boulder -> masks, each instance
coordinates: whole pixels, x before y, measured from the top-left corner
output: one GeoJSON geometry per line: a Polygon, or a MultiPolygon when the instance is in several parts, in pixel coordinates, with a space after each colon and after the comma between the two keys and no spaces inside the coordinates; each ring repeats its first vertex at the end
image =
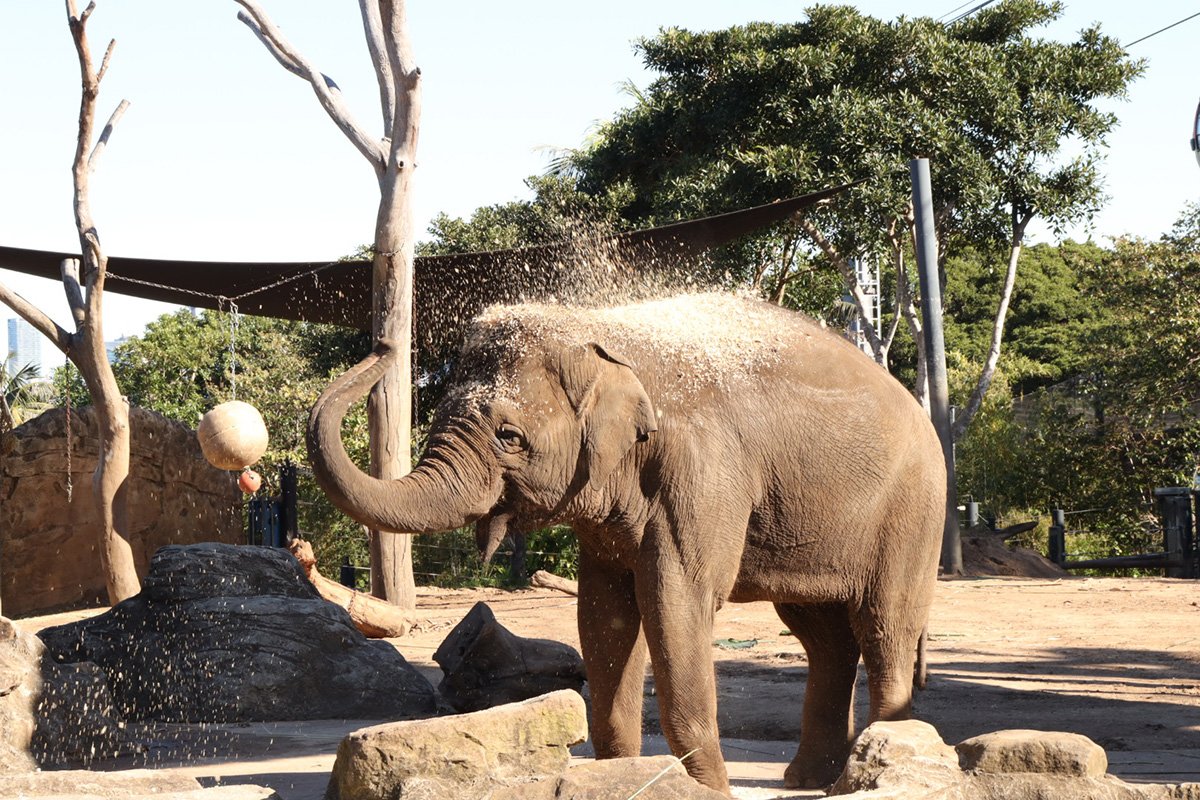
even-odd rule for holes
{"type": "MultiPolygon", "coordinates": [[[[23,772],[37,767],[28,752],[35,729],[35,711],[40,682],[41,643],[36,637],[21,632],[6,618],[0,617],[0,776],[10,772],[23,772]]],[[[0,797],[10,796],[0,791],[0,797]]]]}
{"type": "Polygon", "coordinates": [[[919,720],[876,722],[864,730],[854,743],[846,766],[829,794],[841,795],[864,791],[902,787],[909,792],[918,788],[932,789],[954,783],[960,779],[958,759],[955,749],[946,744],[933,726],[919,720]]]}
{"type": "Polygon", "coordinates": [[[574,648],[562,642],[517,636],[500,624],[486,603],[478,602],[445,639],[434,654],[434,659],[444,671],[444,677],[438,687],[439,693],[455,711],[470,712],[527,699],[562,689],[570,689],[580,692],[586,677],[582,658],[574,648]]]}
{"type": "MultiPolygon", "coordinates": [[[[68,498],[67,418],[64,408],[49,410],[0,438],[0,548],[5,558],[0,583],[4,612],[16,616],[85,603],[107,604],[105,581],[99,562],[95,531],[99,528],[98,513],[89,488],[96,464],[99,436],[94,412],[90,406],[71,411],[70,478],[75,489],[68,498]]],[[[186,426],[143,408],[130,407],[130,478],[128,482],[129,537],[139,575],[145,575],[152,554],[162,546],[210,541],[237,543],[245,540],[241,509],[243,500],[233,474],[216,469],[204,460],[194,432],[186,426]]]]}
{"type": "Polygon", "coordinates": [[[40,634],[54,660],[64,664],[92,661],[104,672],[118,711],[125,719],[176,722],[216,722],[359,717],[381,719],[426,715],[435,712],[434,689],[389,643],[368,641],[355,627],[344,609],[322,599],[304,576],[295,559],[283,549],[211,544],[164,547],[155,554],[141,592],[97,617],[43,630],[40,634]]]}
{"type": "Polygon", "coordinates": [[[30,750],[40,766],[86,765],[95,760],[114,757],[129,752],[135,745],[116,709],[104,672],[92,661],[58,665],[50,657],[42,660],[41,691],[36,711],[37,725],[30,750]]]}
{"type": "Polygon", "coordinates": [[[526,701],[468,714],[393,723],[362,729],[347,736],[339,746],[325,800],[399,800],[403,798],[484,797],[500,783],[524,784],[561,773],[570,761],[569,748],[587,737],[586,708],[582,697],[574,691],[564,690],[526,701]]]}
{"type": "Polygon", "coordinates": [[[1106,774],[1108,765],[1105,750],[1088,738],[1074,733],[1023,730],[1007,730],[986,734],[965,740],[956,746],[961,769],[985,773],[1049,773],[1082,777],[1094,777],[1106,774]]]}
{"type": "MultiPolygon", "coordinates": [[[[645,787],[637,797],[641,800],[724,800],[726,795],[698,783],[690,777],[678,759],[670,756],[607,759],[572,767],[556,781],[553,797],[557,800],[626,800],[645,787]]],[[[498,793],[497,800],[504,795],[498,793]]]]}
{"type": "Polygon", "coordinates": [[[945,745],[933,727],[917,721],[873,723],[856,739],[848,764],[829,794],[862,800],[1087,800],[1200,800],[1200,784],[1163,785],[1126,783],[1104,772],[1107,762],[1102,749],[1085,737],[1068,733],[1028,731],[1002,731],[969,739],[953,749],[945,745]]]}

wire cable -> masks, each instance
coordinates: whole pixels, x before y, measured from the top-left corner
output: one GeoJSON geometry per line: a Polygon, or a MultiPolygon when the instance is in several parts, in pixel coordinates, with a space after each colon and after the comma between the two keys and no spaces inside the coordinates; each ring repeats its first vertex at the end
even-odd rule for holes
{"type": "Polygon", "coordinates": [[[947,24],[952,25],[970,16],[976,12],[996,2],[996,0],[986,0],[967,11],[952,19],[947,24]]]}
{"type": "Polygon", "coordinates": [[[1200,16],[1200,12],[1197,12],[1184,18],[1129,43],[1123,46],[1126,49],[1149,39],[1157,35],[1173,28],[1196,17],[1200,16]]]}
{"type": "Polygon", "coordinates": [[[967,1],[954,8],[937,18],[937,21],[941,22],[952,15],[974,2],[974,0],[967,0],[967,1]]]}

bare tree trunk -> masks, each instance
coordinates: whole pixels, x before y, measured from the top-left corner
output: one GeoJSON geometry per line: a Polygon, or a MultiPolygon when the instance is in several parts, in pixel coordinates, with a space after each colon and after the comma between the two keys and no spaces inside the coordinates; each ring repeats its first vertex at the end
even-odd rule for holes
{"type": "Polygon", "coordinates": [[[101,80],[107,68],[115,42],[110,42],[98,71],[93,64],[86,35],[86,23],[95,6],[90,4],[80,16],[73,0],[67,2],[69,21],[79,59],[82,87],[76,152],[73,166],[74,206],[83,266],[82,275],[68,266],[64,271],[64,286],[76,325],[67,354],[80,369],[89,388],[100,431],[97,466],[93,476],[93,495],[101,521],[100,550],[109,601],[114,604],[137,594],[140,588],[129,537],[126,485],[129,473],[130,444],[127,400],[121,395],[108,360],[103,337],[103,298],[106,264],[91,213],[88,188],[90,175],[127,104],[123,100],[92,147],[96,101],[101,80]]]}
{"type": "Polygon", "coordinates": [[[100,436],[97,462],[92,483],[93,496],[102,525],[101,565],[104,572],[110,603],[115,603],[137,594],[140,588],[131,545],[127,497],[130,461],[130,435],[128,402],[120,393],[107,358],[101,337],[96,349],[94,336],[89,336],[90,344],[79,365],[93,401],[100,436]]]}
{"type": "MultiPolygon", "coordinates": [[[[384,135],[373,138],[353,119],[336,84],[320,72],[291,45],[254,0],[234,0],[245,10],[238,15],[284,68],[308,81],[326,112],[371,165],[377,176],[380,194],[374,243],[373,280],[373,331],[376,337],[390,340],[400,355],[395,366],[373,389],[368,402],[372,475],[386,479],[400,478],[411,470],[411,362],[414,243],[413,216],[410,198],[420,119],[420,71],[414,64],[407,28],[404,0],[358,0],[365,36],[377,78],[384,135]]],[[[410,536],[374,531],[370,533],[373,594],[408,610],[415,607],[410,536]]]]}
{"type": "Polygon", "coordinates": [[[994,377],[1000,354],[1004,328],[1014,286],[1019,257],[1022,247],[1024,232],[1033,215],[1029,213],[1018,219],[1014,209],[1012,236],[1010,243],[1010,253],[1004,282],[994,321],[991,341],[988,354],[978,380],[966,405],[959,415],[951,432],[955,441],[963,435],[978,411],[994,377]]]}

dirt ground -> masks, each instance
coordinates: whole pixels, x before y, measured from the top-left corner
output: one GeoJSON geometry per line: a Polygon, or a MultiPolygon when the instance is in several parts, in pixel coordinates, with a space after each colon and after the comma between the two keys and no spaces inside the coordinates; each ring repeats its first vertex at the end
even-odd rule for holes
{"type": "MultiPolygon", "coordinates": [[[[915,716],[935,725],[949,744],[992,730],[1022,728],[1079,732],[1092,738],[1109,751],[1110,771],[1130,781],[1200,782],[1200,583],[1178,579],[1060,578],[946,578],[939,582],[929,634],[930,687],[917,695],[915,716]]],[[[737,795],[744,798],[782,797],[781,776],[798,732],[806,665],[803,650],[766,603],[728,605],[717,614],[713,653],[717,665],[720,725],[737,795]]],[[[211,726],[187,736],[174,726],[157,726],[158,739],[137,759],[92,766],[109,770],[137,762],[182,768],[211,782],[258,782],[273,786],[287,800],[319,798],[338,742],[345,732],[369,723],[342,721],[211,726]]],[[[440,642],[476,601],[488,602],[500,622],[518,635],[561,640],[578,647],[574,598],[548,590],[419,590],[420,625],[411,635],[393,642],[435,685],[442,675],[431,657],[440,642]]],[[[662,752],[651,685],[647,680],[647,751],[662,752]]],[[[28,630],[60,622],[63,617],[20,620],[28,630]]],[[[858,716],[865,719],[866,690],[860,669],[858,716]]]]}

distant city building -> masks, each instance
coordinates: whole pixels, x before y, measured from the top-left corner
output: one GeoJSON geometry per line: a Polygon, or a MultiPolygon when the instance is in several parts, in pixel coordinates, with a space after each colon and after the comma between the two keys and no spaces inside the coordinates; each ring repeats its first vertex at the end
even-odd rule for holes
{"type": "Polygon", "coordinates": [[[41,350],[42,338],[40,333],[24,319],[18,318],[7,319],[8,345],[6,353],[5,368],[11,374],[31,364],[37,378],[42,375],[41,350]]]}
{"type": "Polygon", "coordinates": [[[114,361],[115,351],[118,346],[127,341],[131,337],[127,336],[123,336],[117,339],[105,342],[105,347],[108,359],[111,364],[114,361]]]}

